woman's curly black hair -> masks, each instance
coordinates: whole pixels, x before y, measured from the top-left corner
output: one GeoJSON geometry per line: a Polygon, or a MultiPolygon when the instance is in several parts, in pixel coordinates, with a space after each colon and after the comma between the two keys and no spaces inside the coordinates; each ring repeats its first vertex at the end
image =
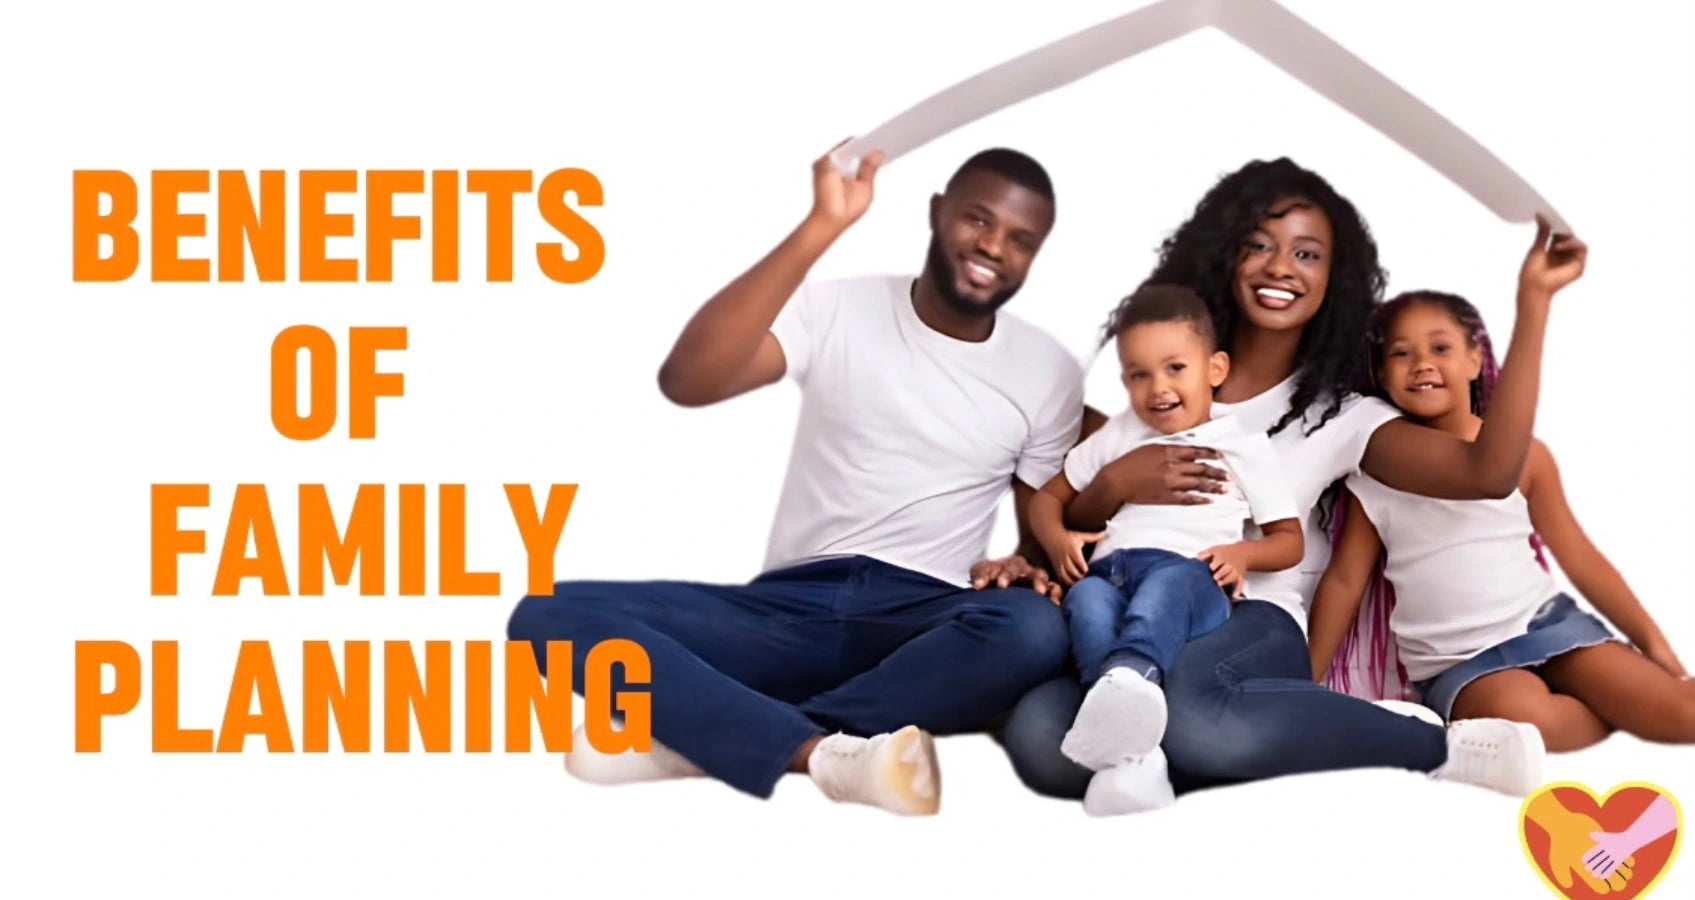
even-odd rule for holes
{"type": "MultiPolygon", "coordinates": [[[[1277,434],[1322,400],[1325,404],[1322,415],[1307,433],[1317,429],[1339,413],[1343,397],[1359,383],[1361,354],[1368,316],[1384,295],[1386,274],[1379,264],[1377,248],[1365,222],[1349,201],[1338,194],[1323,178],[1285,158],[1255,161],[1222,178],[1200,201],[1191,217],[1162,243],[1159,262],[1144,284],[1175,284],[1191,288],[1207,303],[1222,349],[1232,349],[1240,314],[1232,288],[1246,240],[1279,201],[1300,198],[1323,210],[1333,230],[1328,287],[1321,307],[1302,332],[1295,359],[1299,375],[1290,408],[1268,433],[1277,434]]],[[[1103,329],[1102,346],[1117,337],[1128,300],[1114,310],[1103,329]]]]}

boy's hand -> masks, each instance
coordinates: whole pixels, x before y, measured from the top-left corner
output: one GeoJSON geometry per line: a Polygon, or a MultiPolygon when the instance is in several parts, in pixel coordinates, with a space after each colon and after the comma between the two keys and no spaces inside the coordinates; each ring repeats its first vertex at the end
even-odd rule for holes
{"type": "Polygon", "coordinates": [[[1239,599],[1245,595],[1244,577],[1248,567],[1241,546],[1236,544],[1211,547],[1198,554],[1197,558],[1209,565],[1216,584],[1234,599],[1239,599]]]}
{"type": "Polygon", "coordinates": [[[1040,538],[1044,551],[1055,570],[1056,578],[1064,588],[1069,588],[1087,575],[1088,563],[1083,556],[1083,547],[1088,544],[1096,543],[1104,536],[1104,532],[1088,533],[1061,529],[1057,533],[1045,535],[1040,538]]]}
{"type": "Polygon", "coordinates": [[[1550,242],[1550,226],[1546,219],[1538,214],[1536,238],[1521,267],[1520,290],[1544,301],[1580,277],[1584,271],[1587,255],[1587,246],[1572,235],[1553,235],[1550,242]]]}

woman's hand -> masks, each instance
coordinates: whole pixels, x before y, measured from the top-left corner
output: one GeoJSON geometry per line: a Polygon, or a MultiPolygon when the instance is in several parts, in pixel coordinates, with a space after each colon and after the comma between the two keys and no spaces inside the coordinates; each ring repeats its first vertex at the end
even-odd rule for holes
{"type": "Polygon", "coordinates": [[[1223,467],[1208,465],[1203,461],[1220,459],[1221,455],[1213,449],[1165,444],[1146,444],[1108,464],[1097,477],[1106,479],[1120,503],[1167,505],[1198,505],[1212,502],[1208,494],[1221,494],[1227,491],[1228,476],[1223,467]]]}

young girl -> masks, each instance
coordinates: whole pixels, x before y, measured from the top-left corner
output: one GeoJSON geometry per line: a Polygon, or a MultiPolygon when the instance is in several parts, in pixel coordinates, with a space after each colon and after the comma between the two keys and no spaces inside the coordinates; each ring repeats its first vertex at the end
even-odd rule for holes
{"type": "MultiPolygon", "coordinates": [[[[1500,500],[1438,500],[1402,493],[1362,473],[1347,478],[1348,499],[1333,555],[1313,599],[1309,646],[1315,678],[1321,683],[1373,577],[1394,590],[1390,623],[1401,662],[1423,703],[1446,720],[1498,717],[1535,725],[1550,751],[1575,750],[1598,742],[1615,727],[1656,742],[1695,743],[1695,688],[1660,630],[1617,572],[1584,535],[1565,500],[1554,459],[1538,440],[1531,447],[1517,491],[1500,500]],[[1576,588],[1635,645],[1634,651],[1561,591],[1540,556],[1539,541],[1546,545],[1576,588]]],[[[1476,308],[1459,296],[1414,291],[1379,308],[1367,333],[1370,387],[1420,425],[1473,441],[1483,424],[1497,370],[1488,338],[1476,308]]]]}

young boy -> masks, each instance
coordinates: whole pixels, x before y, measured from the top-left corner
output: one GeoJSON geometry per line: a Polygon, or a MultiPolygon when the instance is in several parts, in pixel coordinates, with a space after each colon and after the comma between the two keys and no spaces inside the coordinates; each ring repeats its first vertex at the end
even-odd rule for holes
{"type": "Polygon", "coordinates": [[[1206,304],[1188,287],[1144,286],[1131,297],[1119,329],[1117,348],[1131,409],[1116,416],[1069,453],[1062,470],[1029,503],[1029,521],[1062,584],[1070,586],[1064,602],[1080,677],[1088,693],[1060,749],[1076,762],[1097,772],[1155,752],[1163,736],[1167,715],[1161,680],[1181,647],[1220,626],[1229,614],[1228,586],[1239,597],[1246,571],[1279,571],[1298,564],[1304,550],[1298,510],[1288,493],[1270,441],[1264,433],[1243,431],[1230,416],[1211,417],[1212,391],[1227,377],[1229,357],[1219,350],[1206,304]],[[1196,505],[1125,505],[1097,536],[1072,532],[1064,525],[1064,508],[1110,462],[1146,443],[1186,444],[1218,450],[1230,481],[1228,492],[1196,505]],[[1098,539],[1091,564],[1084,564],[1082,546],[1098,539]],[[1248,522],[1259,524],[1262,537],[1246,540],[1248,522]]]}

